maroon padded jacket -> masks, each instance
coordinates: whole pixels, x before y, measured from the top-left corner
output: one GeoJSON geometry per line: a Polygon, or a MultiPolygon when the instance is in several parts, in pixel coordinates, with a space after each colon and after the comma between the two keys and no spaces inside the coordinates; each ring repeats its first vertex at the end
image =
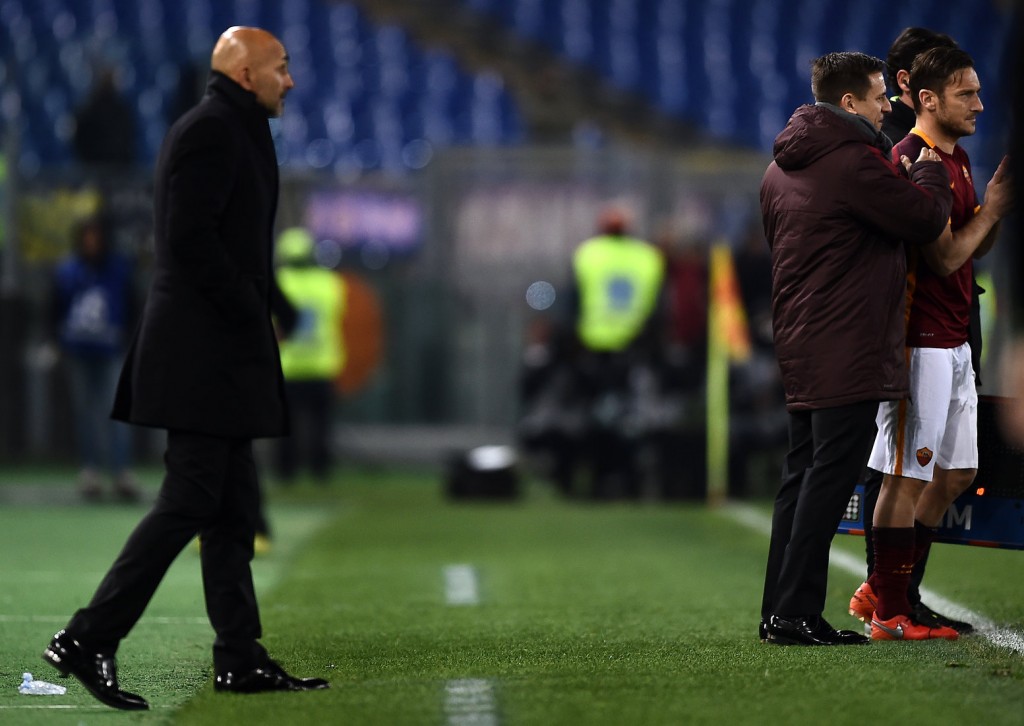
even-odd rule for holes
{"type": "Polygon", "coordinates": [[[949,218],[951,203],[948,174],[940,162],[914,163],[909,178],[875,146],[864,120],[829,107],[808,105],[799,107],[774,143],[774,158],[763,178],[760,193],[763,222],[772,257],[772,304],[774,341],[789,412],[820,409],[867,401],[905,398],[909,389],[905,349],[906,267],[904,244],[930,244],[941,234],[949,218]]]}

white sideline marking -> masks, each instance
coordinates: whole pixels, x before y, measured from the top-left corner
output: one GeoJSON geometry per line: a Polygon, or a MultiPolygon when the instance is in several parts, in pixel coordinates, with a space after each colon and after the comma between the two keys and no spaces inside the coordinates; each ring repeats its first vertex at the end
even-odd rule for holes
{"type": "MultiPolygon", "coordinates": [[[[25,705],[0,705],[0,710],[74,710],[111,712],[111,708],[101,704],[76,705],[70,704],[41,704],[35,705],[27,704],[25,705]]],[[[175,705],[154,705],[151,702],[149,710],[173,709],[180,707],[175,705]]]]}
{"type": "Polygon", "coordinates": [[[0,710],[69,710],[73,709],[82,710],[94,710],[98,711],[102,710],[109,711],[110,707],[98,704],[94,705],[49,704],[40,704],[36,705],[0,705],[0,710]]]}
{"type": "MultiPolygon", "coordinates": [[[[921,587],[921,593],[936,609],[957,619],[973,623],[976,632],[997,646],[1024,655],[1024,636],[1014,631],[999,627],[995,622],[957,602],[950,600],[927,588],[921,587]]],[[[729,504],[722,511],[733,520],[765,535],[771,535],[771,519],[754,508],[739,504],[729,504]]],[[[830,553],[830,562],[832,566],[862,578],[866,575],[866,566],[863,560],[843,551],[832,549],[830,553]]]]}
{"type": "Polygon", "coordinates": [[[70,580],[90,582],[101,579],[105,573],[101,572],[71,572],[73,573],[54,571],[29,571],[27,572],[8,572],[8,578],[12,579],[16,578],[19,582],[47,584],[52,583],[64,583],[70,580]]]}
{"type": "Polygon", "coordinates": [[[482,679],[459,679],[446,682],[445,687],[445,708],[446,722],[449,726],[498,726],[499,722],[493,685],[489,681],[482,679]]]}
{"type": "Polygon", "coordinates": [[[444,567],[445,594],[447,604],[455,606],[471,606],[479,604],[480,600],[479,595],[478,580],[475,569],[471,565],[463,564],[453,564],[444,567]]]}

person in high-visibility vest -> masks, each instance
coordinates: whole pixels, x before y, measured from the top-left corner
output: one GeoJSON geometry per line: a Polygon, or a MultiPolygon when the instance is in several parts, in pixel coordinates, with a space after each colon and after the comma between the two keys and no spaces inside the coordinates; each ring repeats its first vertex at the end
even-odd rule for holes
{"type": "Polygon", "coordinates": [[[580,243],[572,259],[574,290],[572,305],[578,350],[578,378],[583,396],[589,400],[590,420],[586,445],[593,475],[590,494],[595,498],[634,497],[639,495],[634,466],[635,452],[622,414],[627,404],[630,371],[650,349],[660,343],[660,305],[665,275],[665,262],[661,252],[652,244],[628,234],[629,213],[614,205],[604,210],[599,220],[599,234],[580,243]]]}
{"type": "Polygon", "coordinates": [[[573,269],[579,297],[576,329],[579,340],[587,350],[605,353],[619,353],[628,350],[642,335],[655,310],[664,279],[665,261],[659,250],[649,243],[626,234],[627,215],[617,207],[603,212],[600,222],[600,234],[585,241],[577,249],[573,258],[573,269]]]}
{"type": "Polygon", "coordinates": [[[304,458],[308,459],[309,472],[321,483],[326,482],[331,464],[331,442],[334,381],[344,368],[345,350],[341,335],[341,322],[345,306],[345,285],[341,275],[316,264],[314,238],[304,228],[292,227],[279,234],[276,247],[277,281],[282,294],[296,308],[297,318],[291,334],[280,342],[281,363],[286,383],[286,392],[292,417],[292,434],[279,440],[276,463],[279,476],[286,482],[295,479],[304,458]],[[309,452],[307,458],[300,455],[304,448],[309,452]]]}

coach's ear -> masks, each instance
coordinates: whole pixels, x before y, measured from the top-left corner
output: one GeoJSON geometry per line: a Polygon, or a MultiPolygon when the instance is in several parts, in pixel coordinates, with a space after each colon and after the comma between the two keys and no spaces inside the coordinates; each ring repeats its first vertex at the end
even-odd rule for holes
{"type": "Polygon", "coordinates": [[[850,113],[856,114],[857,112],[854,102],[855,98],[853,93],[847,93],[839,100],[839,107],[850,113]]]}

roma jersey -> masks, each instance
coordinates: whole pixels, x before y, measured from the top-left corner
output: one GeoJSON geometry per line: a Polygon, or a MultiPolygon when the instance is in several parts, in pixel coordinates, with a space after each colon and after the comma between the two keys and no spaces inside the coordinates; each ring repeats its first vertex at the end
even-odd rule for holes
{"type": "MultiPolygon", "coordinates": [[[[912,347],[953,348],[967,342],[971,305],[973,273],[973,259],[969,259],[956,271],[945,277],[933,272],[921,255],[919,249],[908,246],[908,300],[907,345],[912,347]]],[[[907,137],[893,147],[893,160],[898,163],[901,155],[916,160],[925,146],[932,148],[940,157],[950,176],[953,201],[950,219],[951,229],[955,232],[968,223],[979,209],[977,197],[972,178],[970,161],[965,151],[958,144],[950,155],[933,144],[922,131],[915,127],[907,137]]]]}

